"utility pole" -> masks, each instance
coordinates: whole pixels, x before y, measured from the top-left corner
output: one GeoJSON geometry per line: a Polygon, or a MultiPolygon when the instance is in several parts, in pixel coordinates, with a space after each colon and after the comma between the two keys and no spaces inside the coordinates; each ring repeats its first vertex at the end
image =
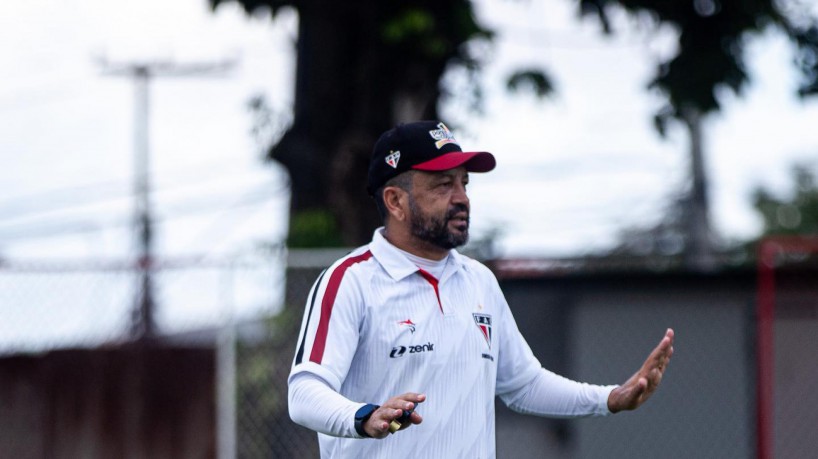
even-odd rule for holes
{"type": "Polygon", "coordinates": [[[99,59],[104,75],[127,77],[135,81],[134,142],[134,227],[136,235],[136,266],[139,276],[130,328],[130,337],[137,341],[149,340],[156,335],[154,318],[155,300],[152,275],[155,268],[153,215],[151,199],[149,137],[149,90],[151,79],[158,77],[212,76],[223,74],[235,65],[235,61],[225,61],[214,63],[194,63],[180,64],[169,62],[149,62],[110,63],[104,59],[99,59]]]}
{"type": "Polygon", "coordinates": [[[690,138],[690,160],[691,190],[685,206],[685,219],[687,246],[685,250],[685,261],[687,266],[693,269],[701,271],[710,271],[715,267],[716,262],[713,250],[712,235],[709,219],[708,190],[704,161],[702,123],[701,114],[695,109],[689,108],[684,110],[682,119],[688,130],[690,138]]]}

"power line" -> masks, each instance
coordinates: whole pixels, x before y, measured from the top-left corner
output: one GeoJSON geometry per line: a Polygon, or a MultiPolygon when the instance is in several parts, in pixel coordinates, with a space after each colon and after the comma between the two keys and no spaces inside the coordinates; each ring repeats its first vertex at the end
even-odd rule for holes
{"type": "MultiPolygon", "coordinates": [[[[166,210],[153,216],[152,221],[155,224],[165,223],[175,219],[217,212],[229,212],[264,204],[277,199],[281,199],[281,195],[288,189],[286,183],[272,189],[266,184],[246,193],[237,201],[231,197],[220,195],[197,196],[193,201],[182,202],[171,206],[166,210]]],[[[59,237],[107,230],[132,224],[132,220],[125,218],[115,218],[102,221],[85,217],[77,217],[64,219],[39,221],[6,229],[0,229],[0,243],[47,238],[59,237]]]]}
{"type": "Polygon", "coordinates": [[[233,212],[239,210],[243,211],[243,216],[240,218],[245,222],[260,210],[254,209],[249,204],[257,199],[256,194],[252,191],[244,195],[237,201],[232,204],[227,208],[221,211],[213,223],[198,234],[195,238],[191,237],[191,246],[206,239],[211,240],[215,239],[214,235],[218,228],[222,230],[220,239],[231,233],[235,232],[240,226],[238,218],[233,218],[230,225],[223,225],[224,218],[228,212],[233,212]],[[248,212],[248,210],[253,210],[252,212],[248,212]]]}
{"type": "Polygon", "coordinates": [[[205,62],[180,64],[168,61],[112,63],[101,57],[99,63],[103,69],[103,75],[131,78],[135,84],[134,163],[135,221],[137,236],[138,264],[141,268],[138,295],[132,322],[132,333],[136,339],[152,339],[155,327],[153,316],[154,298],[151,274],[153,253],[153,229],[150,184],[150,166],[148,121],[149,113],[149,85],[151,80],[160,77],[212,76],[224,73],[235,65],[235,61],[205,62]]]}
{"type": "MultiPolygon", "coordinates": [[[[96,205],[103,205],[124,199],[133,200],[135,191],[127,189],[127,185],[122,181],[105,181],[107,182],[90,183],[48,190],[35,193],[15,196],[0,201],[0,226],[6,225],[13,220],[36,218],[40,215],[71,211],[79,207],[86,207],[96,205]]],[[[229,176],[222,164],[212,164],[204,168],[200,168],[199,172],[190,172],[196,176],[191,181],[191,177],[181,179],[177,176],[160,181],[151,191],[154,196],[180,190],[180,189],[200,187],[215,180],[223,180],[230,177],[241,177],[258,171],[259,169],[251,169],[241,170],[229,176]],[[214,173],[203,180],[195,180],[202,178],[202,170],[214,173]]]]}

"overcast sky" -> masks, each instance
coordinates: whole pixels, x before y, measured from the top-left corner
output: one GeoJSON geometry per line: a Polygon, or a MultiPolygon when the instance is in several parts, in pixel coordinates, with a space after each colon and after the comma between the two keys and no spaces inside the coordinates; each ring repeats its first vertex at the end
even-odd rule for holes
{"type": "MultiPolygon", "coordinates": [[[[287,114],[291,108],[297,19],[293,12],[249,18],[233,3],[211,12],[205,0],[34,0],[2,3],[0,11],[0,256],[14,268],[0,275],[0,352],[104,342],[128,330],[137,283],[132,272],[117,269],[69,270],[52,277],[48,266],[79,259],[82,265],[107,260],[128,260],[136,253],[133,220],[136,90],[132,78],[111,75],[111,68],[130,63],[236,63],[229,71],[179,77],[157,77],[150,82],[149,103],[150,164],[156,220],[156,249],[162,261],[195,254],[213,259],[156,274],[157,324],[165,333],[221,324],[228,317],[246,317],[275,311],[282,304],[283,262],[256,250],[260,242],[281,242],[286,234],[289,193],[282,169],[261,161],[262,149],[249,132],[254,122],[246,106],[251,97],[262,95],[276,113],[287,114]],[[234,253],[257,256],[247,269],[225,269],[217,260],[234,253]]],[[[500,256],[574,256],[611,246],[622,228],[654,223],[687,180],[687,139],[677,126],[664,141],[652,130],[651,117],[664,101],[645,90],[658,60],[673,53],[674,32],[643,30],[621,15],[613,21],[620,33],[606,39],[593,21],[578,22],[571,0],[498,1],[476,0],[478,19],[498,33],[492,45],[476,45],[484,59],[484,111],[477,115],[456,96],[440,108],[464,149],[486,149],[497,155],[498,167],[489,174],[473,174],[470,187],[473,235],[500,228],[500,256]],[[545,66],[554,78],[558,93],[544,102],[527,95],[508,95],[503,83],[513,69],[545,66]]],[[[760,229],[748,197],[759,184],[786,193],[793,163],[804,162],[818,168],[818,101],[801,102],[793,95],[797,84],[789,44],[770,33],[751,42],[747,61],[754,81],[742,99],[723,94],[724,112],[709,119],[705,127],[706,165],[710,180],[713,229],[727,239],[751,237],[760,229]]],[[[463,86],[456,71],[445,79],[454,94],[463,86]]]]}
{"type": "MultiPolygon", "coordinates": [[[[102,60],[112,63],[167,61],[181,64],[234,60],[237,64],[225,73],[153,79],[150,90],[150,155],[160,226],[157,245],[164,255],[227,253],[284,237],[288,196],[281,171],[260,161],[260,149],[249,133],[253,121],[245,105],[252,96],[262,94],[275,110],[285,113],[292,104],[293,52],[297,19],[293,13],[249,18],[234,4],[223,5],[213,14],[204,0],[144,1],[68,0],[34,0],[3,3],[0,13],[0,255],[13,259],[123,256],[133,252],[133,239],[130,232],[134,139],[134,81],[105,74],[102,60]]],[[[615,20],[621,32],[611,39],[602,36],[595,21],[577,21],[571,0],[546,0],[526,2],[479,0],[478,19],[499,33],[494,43],[482,51],[487,56],[483,82],[486,95],[483,115],[472,114],[456,101],[441,107],[464,148],[491,150],[499,159],[496,171],[472,179],[473,228],[476,235],[494,227],[503,229],[500,247],[505,255],[571,256],[611,245],[620,228],[655,222],[670,198],[683,186],[687,171],[687,137],[676,127],[664,141],[654,132],[650,118],[662,104],[661,98],[644,90],[659,58],[672,53],[673,31],[637,30],[625,17],[615,20]],[[504,91],[504,79],[512,69],[545,65],[555,79],[558,95],[544,101],[504,91]]],[[[796,161],[815,163],[818,156],[818,102],[802,102],[793,95],[797,84],[789,45],[782,37],[770,34],[751,42],[748,62],[754,81],[742,100],[725,93],[723,113],[709,118],[705,131],[714,229],[725,238],[750,237],[760,228],[749,202],[750,192],[759,184],[784,192],[796,161]]],[[[458,87],[457,75],[450,76],[453,89],[458,87]]]]}

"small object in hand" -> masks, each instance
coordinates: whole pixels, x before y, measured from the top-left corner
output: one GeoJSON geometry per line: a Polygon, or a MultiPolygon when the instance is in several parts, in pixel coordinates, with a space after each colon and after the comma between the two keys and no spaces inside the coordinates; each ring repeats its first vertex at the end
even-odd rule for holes
{"type": "Polygon", "coordinates": [[[403,425],[403,423],[407,421],[419,402],[416,402],[411,410],[403,410],[403,414],[399,417],[391,422],[389,428],[389,433],[394,433],[398,431],[403,425]]]}

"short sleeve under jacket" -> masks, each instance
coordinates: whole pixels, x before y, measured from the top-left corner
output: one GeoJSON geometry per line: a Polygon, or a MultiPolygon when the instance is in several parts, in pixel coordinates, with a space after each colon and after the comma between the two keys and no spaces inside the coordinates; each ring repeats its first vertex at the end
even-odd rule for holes
{"type": "Polygon", "coordinates": [[[520,334],[495,277],[485,266],[453,250],[440,279],[436,279],[413,264],[383,237],[379,228],[371,243],[352,252],[322,273],[309,294],[291,375],[307,371],[322,378],[335,390],[353,402],[380,404],[394,396],[408,392],[426,393],[428,399],[417,408],[425,422],[381,440],[341,438],[318,434],[323,457],[405,457],[410,450],[412,458],[427,457],[493,457],[495,449],[494,396],[516,390],[531,382],[542,368],[520,334]]]}

